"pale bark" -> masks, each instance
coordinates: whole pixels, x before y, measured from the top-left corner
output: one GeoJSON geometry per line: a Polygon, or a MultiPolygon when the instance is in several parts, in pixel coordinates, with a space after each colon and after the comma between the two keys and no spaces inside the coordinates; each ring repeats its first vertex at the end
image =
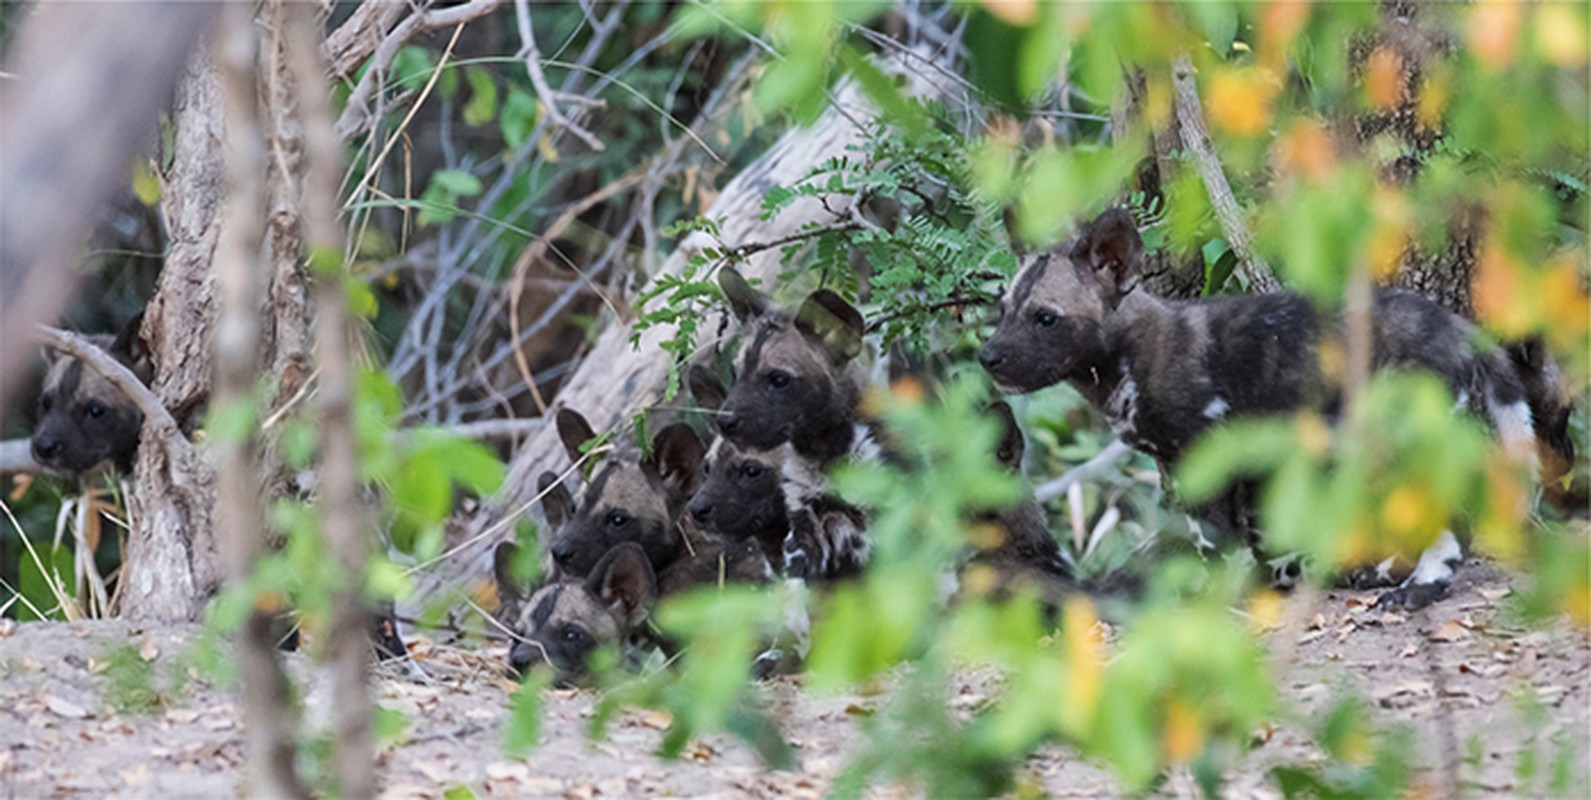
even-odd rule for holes
{"type": "MultiPolygon", "coordinates": [[[[225,138],[219,81],[206,51],[196,53],[180,86],[173,113],[176,134],[172,166],[163,184],[162,205],[169,242],[156,293],[146,308],[142,331],[156,369],[150,387],[165,408],[181,410],[185,417],[207,401],[212,379],[212,346],[215,312],[213,264],[224,196],[225,167],[222,155],[225,138]]],[[[150,437],[147,423],[129,502],[132,526],[124,559],[121,615],[129,617],[171,620],[198,619],[219,583],[220,565],[211,519],[214,475],[207,465],[196,459],[184,465],[170,461],[165,449],[148,446],[150,437]]]]}
{"type": "MultiPolygon", "coordinates": [[[[705,216],[722,222],[722,239],[731,246],[771,240],[797,233],[808,222],[834,223],[836,214],[847,214],[852,197],[829,197],[827,210],[816,198],[796,202],[771,219],[763,220],[762,201],[770,187],[793,184],[824,160],[845,154],[864,137],[859,123],[878,114],[849,83],[835,90],[832,107],[811,127],[788,133],[725,186],[705,216]]],[[[462,538],[445,558],[417,576],[417,592],[410,601],[419,610],[433,603],[454,604],[455,592],[471,580],[489,574],[493,546],[513,534],[514,519],[532,511],[531,500],[537,495],[536,478],[543,470],[564,471],[568,463],[555,428],[549,426],[531,434],[511,464],[502,489],[464,527],[462,538]]],[[[633,413],[656,402],[669,366],[658,345],[675,333],[670,326],[656,326],[642,333],[639,343],[631,345],[632,323],[626,318],[610,324],[560,392],[558,404],[579,410],[601,431],[612,427],[633,413]]],[[[737,268],[749,278],[761,278],[766,286],[775,286],[782,268],[777,248],[755,254],[737,268]]],[[[956,90],[943,79],[923,72],[907,72],[904,90],[923,97],[944,97],[956,90]]],[[[665,261],[658,274],[679,275],[693,251],[687,242],[665,261]]],[[[714,319],[700,325],[704,335],[718,328],[714,319]]]]}
{"type": "MultiPolygon", "coordinates": [[[[261,323],[258,311],[265,277],[260,250],[264,201],[260,177],[265,162],[257,114],[259,103],[256,94],[257,39],[250,6],[237,5],[226,10],[218,57],[224,102],[226,138],[227,212],[216,248],[214,274],[221,308],[215,338],[216,408],[230,410],[255,405],[254,387],[260,368],[261,323]]],[[[244,791],[260,797],[302,797],[308,795],[294,767],[296,718],[289,685],[275,645],[272,615],[262,608],[252,608],[239,637],[237,663],[242,692],[248,753],[244,791]]],[[[213,446],[218,475],[215,512],[229,580],[242,586],[252,577],[265,545],[255,425],[240,430],[218,431],[213,446]]]]}
{"type": "Polygon", "coordinates": [[[1182,141],[1189,149],[1204,181],[1209,200],[1229,245],[1238,258],[1239,268],[1254,292],[1275,292],[1281,288],[1270,267],[1254,249],[1252,234],[1230,187],[1207,130],[1195,80],[1193,63],[1185,53],[1173,59],[1171,71],[1175,102],[1175,112],[1182,141]]]}

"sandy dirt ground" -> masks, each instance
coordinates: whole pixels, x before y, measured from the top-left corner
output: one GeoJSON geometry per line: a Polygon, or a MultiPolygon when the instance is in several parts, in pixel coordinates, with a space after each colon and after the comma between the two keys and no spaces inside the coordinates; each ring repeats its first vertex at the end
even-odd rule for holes
{"type": "MultiPolygon", "coordinates": [[[[1468,796],[1537,796],[1545,792],[1549,761],[1567,758],[1575,772],[1571,794],[1587,794],[1591,733],[1591,637],[1566,623],[1533,630],[1512,622],[1506,610],[1507,577],[1485,565],[1471,564],[1449,596],[1425,612],[1405,616],[1370,611],[1368,593],[1343,591],[1288,599],[1290,622],[1269,633],[1281,689],[1297,720],[1324,712],[1346,690],[1355,691],[1373,707],[1377,723],[1413,727],[1423,796],[1446,796],[1455,782],[1468,796]],[[1526,704],[1545,711],[1540,726],[1526,724],[1526,704]],[[1520,766],[1533,758],[1537,776],[1521,778],[1520,766]]],[[[667,716],[639,711],[623,715],[603,741],[589,742],[584,734],[596,699],[589,692],[551,691],[544,705],[541,744],[522,759],[509,759],[500,747],[510,685],[494,667],[502,651],[471,653],[417,641],[416,660],[428,676],[384,667],[376,684],[380,703],[409,717],[408,730],[381,758],[387,797],[436,797],[458,785],[491,797],[820,797],[857,746],[857,719],[883,704],[885,697],[817,696],[787,678],[763,687],[800,761],[799,770],[763,769],[749,750],[728,737],[712,736],[692,743],[677,762],[653,756],[667,716]]],[[[228,797],[237,794],[243,743],[236,695],[201,683],[158,694],[149,710],[127,711],[112,684],[115,660],[136,658],[157,668],[156,687],[166,687],[198,633],[193,627],[141,627],[118,622],[9,625],[0,639],[0,797],[228,797]]],[[[1322,757],[1291,722],[1258,732],[1255,745],[1228,777],[1229,797],[1279,797],[1267,771],[1276,764],[1306,762],[1322,757]]],[[[1057,746],[1042,750],[1023,767],[1022,784],[1059,797],[1109,797],[1121,793],[1108,772],[1057,746]]],[[[975,706],[995,691],[989,676],[970,672],[958,682],[956,705],[975,706]]],[[[1160,791],[1173,796],[1194,793],[1187,775],[1174,775],[1160,791]]],[[[910,787],[884,786],[880,795],[915,795],[910,787]]]]}

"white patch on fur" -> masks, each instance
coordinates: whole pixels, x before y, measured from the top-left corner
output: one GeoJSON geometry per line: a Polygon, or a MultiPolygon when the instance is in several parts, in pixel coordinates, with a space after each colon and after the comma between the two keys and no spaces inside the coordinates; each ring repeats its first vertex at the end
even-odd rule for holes
{"type": "Polygon", "coordinates": [[[1527,403],[1522,400],[1511,404],[1500,404],[1493,402],[1490,407],[1492,420],[1505,451],[1518,463],[1527,463],[1534,473],[1539,473],[1539,466],[1532,414],[1527,403]]]}
{"type": "Polygon", "coordinates": [[[1462,562],[1463,554],[1459,543],[1451,532],[1444,530],[1435,541],[1422,554],[1413,572],[1403,585],[1421,585],[1444,584],[1452,579],[1455,567],[1462,562]]]}
{"type": "Polygon", "coordinates": [[[1398,557],[1394,555],[1387,558],[1381,562],[1376,567],[1376,575],[1379,582],[1383,584],[1390,583],[1392,579],[1392,572],[1396,565],[1398,557]]]}
{"type": "Polygon", "coordinates": [[[1470,408],[1471,397],[1467,389],[1460,389],[1454,405],[1454,411],[1464,411],[1470,408]]]}
{"type": "Polygon", "coordinates": [[[876,464],[882,461],[884,452],[882,444],[875,438],[873,427],[863,424],[855,424],[851,446],[847,454],[849,458],[858,463],[876,464]]]}
{"type": "Polygon", "coordinates": [[[1123,361],[1122,368],[1123,377],[1106,401],[1106,411],[1111,427],[1115,433],[1132,443],[1136,432],[1136,421],[1138,410],[1139,391],[1135,381],[1123,361]]]}
{"type": "Polygon", "coordinates": [[[1202,414],[1207,418],[1213,420],[1217,420],[1225,417],[1230,409],[1229,403],[1219,396],[1215,396],[1203,409],[1202,414]]]}

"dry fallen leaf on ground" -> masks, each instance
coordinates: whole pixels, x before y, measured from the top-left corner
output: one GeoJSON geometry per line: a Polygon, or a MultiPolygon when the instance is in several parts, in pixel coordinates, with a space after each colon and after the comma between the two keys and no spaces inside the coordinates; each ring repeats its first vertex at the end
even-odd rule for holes
{"type": "Polygon", "coordinates": [[[1444,642],[1454,642],[1462,640],[1468,636],[1468,631],[1459,620],[1450,620],[1439,627],[1429,636],[1433,641],[1444,642]]]}
{"type": "Polygon", "coordinates": [[[81,719],[89,716],[89,712],[82,707],[51,694],[44,697],[45,706],[53,713],[64,718],[75,719],[81,719]]]}

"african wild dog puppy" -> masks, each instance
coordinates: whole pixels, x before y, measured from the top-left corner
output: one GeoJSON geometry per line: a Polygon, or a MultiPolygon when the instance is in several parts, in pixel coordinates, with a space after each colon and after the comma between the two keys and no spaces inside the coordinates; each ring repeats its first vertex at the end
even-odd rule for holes
{"type": "MultiPolygon", "coordinates": [[[[621,443],[595,466],[577,501],[557,483],[557,476],[549,472],[541,476],[539,483],[552,535],[549,548],[554,574],[583,579],[600,559],[617,544],[630,541],[641,547],[655,571],[671,564],[689,548],[679,522],[698,480],[704,448],[699,438],[688,426],[678,422],[661,429],[653,439],[648,456],[632,445],[621,443]]],[[[561,439],[571,460],[578,462],[583,456],[579,447],[596,436],[589,422],[580,413],[566,408],[558,411],[556,422],[561,439]]]]}
{"type": "MultiPolygon", "coordinates": [[[[598,560],[619,543],[634,542],[645,552],[664,596],[721,579],[736,582],[765,580],[770,572],[758,548],[744,543],[709,541],[685,519],[684,508],[699,480],[704,448],[694,431],[681,422],[664,427],[653,439],[650,456],[643,456],[637,447],[621,447],[600,462],[577,502],[551,471],[541,475],[538,484],[552,535],[550,549],[554,576],[576,580],[585,578],[598,560]]],[[[579,446],[594,435],[588,422],[576,412],[564,408],[556,419],[571,460],[580,459],[579,446]]]]}
{"type": "MultiPolygon", "coordinates": [[[[703,477],[689,504],[691,517],[705,530],[732,541],[751,541],[759,546],[774,572],[783,573],[785,540],[790,531],[789,514],[782,485],[783,446],[762,450],[740,447],[722,435],[715,437],[703,461],[703,477]]],[[[689,371],[689,385],[698,406],[715,411],[721,407],[726,393],[724,387],[710,371],[698,364],[689,371]]]]}
{"type": "Polygon", "coordinates": [[[511,566],[518,549],[514,543],[504,542],[495,550],[495,573],[500,604],[497,618],[517,637],[509,652],[509,664],[515,673],[522,675],[542,663],[552,668],[560,685],[573,685],[585,678],[589,656],[604,644],[633,645],[658,597],[658,582],[644,550],[635,542],[624,542],[610,549],[593,566],[588,577],[580,581],[552,582],[529,594],[513,576],[511,566]]]}
{"type": "MultiPolygon", "coordinates": [[[[79,476],[107,463],[124,473],[132,470],[144,415],[115,385],[78,359],[56,354],[50,361],[38,403],[38,423],[30,442],[33,459],[48,471],[79,476]]],[[[86,337],[133,371],[141,381],[148,382],[154,374],[149,355],[139,335],[142,314],[132,317],[117,336],[101,335],[86,337]]]]}
{"type": "MultiPolygon", "coordinates": [[[[1019,272],[1003,300],[999,325],[978,355],[981,362],[1002,389],[1025,393],[1067,380],[1104,411],[1124,441],[1155,456],[1164,466],[1174,465],[1192,439],[1227,417],[1269,415],[1312,405],[1332,415],[1339,400],[1330,377],[1321,374],[1319,348],[1322,336],[1340,337],[1339,321],[1322,317],[1306,299],[1290,293],[1215,297],[1181,302],[1156,298],[1139,287],[1144,246],[1128,213],[1113,208],[1086,226],[1068,249],[1033,259],[1019,272]]],[[[1531,411],[1519,378],[1501,351],[1478,348],[1472,325],[1430,300],[1408,292],[1383,289],[1375,293],[1372,368],[1426,369],[1445,381],[1461,406],[1492,426],[1512,453],[1534,449],[1531,411]]],[[[1450,532],[1424,554],[1406,584],[1382,598],[1383,602],[1422,605],[1440,595],[1462,553],[1450,532]]]]}
{"type": "Polygon", "coordinates": [[[864,328],[861,314],[831,290],[813,291],[795,311],[775,308],[737,272],[728,268],[720,272],[720,283],[743,330],[734,386],[725,394],[715,419],[724,438],[740,453],[766,454],[779,449],[780,484],[790,528],[784,547],[784,573],[819,581],[859,574],[871,551],[863,514],[828,491],[824,472],[842,457],[869,462],[883,456],[873,427],[859,420],[861,381],[852,363],[862,350],[864,328]]]}

